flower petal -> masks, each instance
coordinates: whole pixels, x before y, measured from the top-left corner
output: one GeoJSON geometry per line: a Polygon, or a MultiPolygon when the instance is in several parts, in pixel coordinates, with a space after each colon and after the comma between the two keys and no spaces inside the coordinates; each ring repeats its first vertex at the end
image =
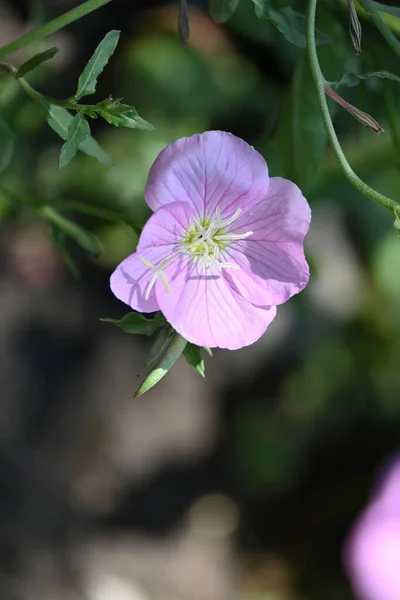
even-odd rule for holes
{"type": "Polygon", "coordinates": [[[152,312],[160,310],[153,286],[148,299],[145,298],[146,291],[155,273],[155,268],[171,257],[175,250],[177,240],[181,239],[186,231],[191,218],[189,205],[176,203],[160,210],[149,218],[141,234],[136,252],[124,260],[116,269],[111,277],[111,288],[116,297],[140,312],[152,312]],[[154,270],[146,266],[145,262],[154,266],[154,270]]]}
{"type": "Polygon", "coordinates": [[[167,204],[179,201],[194,205],[199,215],[207,214],[211,217],[218,205],[221,212],[231,214],[239,207],[243,209],[249,208],[258,203],[267,196],[269,181],[267,164],[261,155],[243,140],[229,133],[218,131],[211,131],[189,137],[179,139],[166,147],[159,155],[151,167],[145,192],[146,202],[153,211],[167,204]]]}
{"type": "Polygon", "coordinates": [[[169,293],[159,281],[156,285],[156,295],[162,312],[177,332],[190,342],[200,346],[217,347],[231,349],[237,349],[252,344],[260,338],[276,315],[276,306],[259,308],[246,301],[232,289],[218,269],[201,270],[197,271],[196,266],[188,259],[184,258],[177,261],[164,270],[170,283],[169,293]]]}
{"type": "Polygon", "coordinates": [[[293,295],[299,292],[307,285],[309,278],[309,268],[304,255],[303,240],[309,228],[311,217],[309,205],[298,187],[290,181],[280,178],[271,178],[269,192],[267,198],[257,206],[239,217],[232,228],[232,232],[237,233],[252,231],[252,235],[245,239],[237,241],[226,251],[227,259],[241,265],[241,270],[230,270],[225,273],[227,279],[244,298],[257,305],[277,305],[286,301],[293,295]]]}
{"type": "Polygon", "coordinates": [[[112,274],[110,280],[110,287],[115,296],[135,310],[145,313],[154,312],[160,310],[156,297],[154,287],[148,299],[145,298],[145,292],[148,285],[153,274],[144,264],[139,258],[137,253],[134,253],[121,262],[112,274]]]}
{"type": "Polygon", "coordinates": [[[362,515],[352,533],[346,549],[344,560],[355,593],[360,600],[398,600],[400,585],[400,520],[395,514],[387,513],[377,502],[377,506],[372,506],[362,515]]]}

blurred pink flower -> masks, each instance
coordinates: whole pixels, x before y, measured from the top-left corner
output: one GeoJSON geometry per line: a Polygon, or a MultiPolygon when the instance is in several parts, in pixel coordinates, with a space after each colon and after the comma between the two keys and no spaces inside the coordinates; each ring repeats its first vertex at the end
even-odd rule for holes
{"type": "Polygon", "coordinates": [[[189,341],[200,346],[236,349],[253,343],[264,333],[276,314],[276,307],[304,288],[308,282],[309,270],[304,255],[303,240],[309,228],[311,213],[307,202],[296,185],[282,178],[269,178],[267,164],[261,155],[244,141],[226,132],[210,131],[203,134],[176,140],[160,153],[150,170],[145,192],[146,202],[154,212],[142,231],[136,252],[124,260],[111,275],[111,289],[118,298],[140,312],[161,311],[176,331],[189,341]]]}
{"type": "Polygon", "coordinates": [[[400,457],[397,457],[387,470],[370,503],[355,524],[345,548],[344,558],[345,566],[357,597],[361,600],[400,600],[400,457]]]}

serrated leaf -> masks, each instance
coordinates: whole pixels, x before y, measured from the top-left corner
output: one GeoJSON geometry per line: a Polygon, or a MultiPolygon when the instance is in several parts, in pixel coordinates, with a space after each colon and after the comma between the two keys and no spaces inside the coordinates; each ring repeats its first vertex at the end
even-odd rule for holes
{"type": "Polygon", "coordinates": [[[4,120],[0,116],[0,174],[9,166],[12,156],[14,149],[14,143],[15,135],[4,120]]]}
{"type": "Polygon", "coordinates": [[[60,169],[66,166],[76,154],[80,146],[90,134],[90,127],[83,113],[79,111],[72,120],[68,128],[66,141],[61,149],[59,161],[59,167],[60,169]]]}
{"type": "MultiPolygon", "coordinates": [[[[162,346],[158,353],[153,360],[154,365],[146,376],[143,382],[135,393],[134,398],[139,397],[156,385],[167,373],[171,369],[186,347],[187,341],[174,330],[167,338],[166,342],[162,346]]],[[[165,337],[165,333],[161,330],[160,335],[165,337]]],[[[157,344],[157,339],[155,343],[157,344]]]]}
{"type": "Polygon", "coordinates": [[[178,22],[178,30],[180,39],[182,43],[187,44],[190,34],[190,24],[189,20],[187,0],[180,0],[178,22]]]}
{"type": "MultiPolygon", "coordinates": [[[[74,117],[64,108],[49,103],[44,100],[37,100],[46,117],[48,124],[63,140],[67,139],[68,128],[74,117]]],[[[88,136],[80,146],[78,150],[97,159],[102,164],[106,166],[113,166],[113,162],[100,146],[96,140],[92,136],[88,136]]]]}
{"type": "MultiPolygon", "coordinates": [[[[279,10],[273,9],[269,9],[269,17],[278,29],[285,37],[288,41],[298,47],[302,48],[306,48],[306,17],[302,14],[295,11],[290,7],[285,7],[279,10]]],[[[317,30],[316,33],[316,43],[321,44],[328,43],[331,39],[317,30]]]]}
{"type": "Polygon", "coordinates": [[[333,82],[329,82],[330,87],[341,87],[339,86],[353,87],[359,84],[361,80],[366,80],[375,77],[382,79],[387,79],[395,81],[400,82],[400,77],[392,73],[385,71],[378,71],[374,72],[363,74],[348,73],[344,74],[340,80],[333,82]]]}
{"type": "Polygon", "coordinates": [[[326,140],[326,133],[320,114],[318,101],[314,92],[312,77],[305,53],[301,53],[296,64],[291,87],[282,108],[274,141],[275,149],[281,156],[284,169],[284,176],[297,184],[303,192],[307,193],[314,183],[323,159],[326,140]]]}
{"type": "Polygon", "coordinates": [[[21,65],[14,76],[17,78],[25,77],[25,75],[33,70],[44,62],[49,60],[53,58],[56,53],[58,53],[59,49],[55,47],[53,47],[45,51],[37,54],[32,57],[21,65]]]}
{"type": "Polygon", "coordinates": [[[160,311],[151,319],[146,317],[140,313],[136,312],[129,312],[122,319],[102,318],[100,321],[114,324],[126,333],[131,334],[150,336],[159,328],[165,325],[165,319],[160,311]]]}
{"type": "Polygon", "coordinates": [[[202,356],[202,348],[193,344],[188,342],[183,352],[183,355],[188,363],[190,365],[203,377],[205,377],[205,367],[204,360],[202,356]]]}
{"type": "Polygon", "coordinates": [[[50,206],[43,206],[37,209],[39,214],[75,241],[80,246],[92,254],[99,255],[102,250],[102,246],[96,236],[82,227],[61,214],[52,207],[50,206]]]}
{"type": "Polygon", "coordinates": [[[134,107],[124,104],[116,103],[114,104],[109,104],[108,106],[97,111],[99,115],[111,124],[117,127],[125,127],[142,130],[154,130],[154,126],[140,117],[134,107]]]}
{"type": "Polygon", "coordinates": [[[219,23],[223,23],[227,21],[235,11],[238,5],[239,0],[210,0],[209,6],[209,10],[211,15],[215,21],[219,23]]]}
{"type": "Polygon", "coordinates": [[[75,96],[77,100],[85,96],[93,94],[96,90],[97,79],[107,64],[110,58],[114,52],[119,40],[120,31],[112,30],[105,36],[98,46],[79,77],[77,89],[75,96]]]}

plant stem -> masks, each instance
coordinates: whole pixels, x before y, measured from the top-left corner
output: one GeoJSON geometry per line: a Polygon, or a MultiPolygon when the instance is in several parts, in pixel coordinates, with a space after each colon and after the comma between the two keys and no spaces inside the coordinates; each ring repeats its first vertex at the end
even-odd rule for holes
{"type": "Polygon", "coordinates": [[[10,43],[0,49],[0,59],[24,48],[29,45],[46,37],[56,32],[93,11],[112,1],[110,0],[87,0],[76,7],[54,19],[40,27],[10,43]]]}
{"type": "Polygon", "coordinates": [[[400,204],[393,200],[381,194],[369,186],[357,176],[349,164],[342,149],[333,125],[325,95],[324,86],[326,82],[323,76],[318,60],[315,38],[315,20],[317,0],[308,0],[307,23],[307,48],[312,76],[314,81],[318,101],[322,117],[332,149],[345,175],[353,186],[365,195],[394,212],[400,211],[400,204]]]}
{"type": "Polygon", "coordinates": [[[371,18],[375,25],[387,42],[394,52],[400,57],[400,43],[396,36],[385,22],[381,17],[378,11],[370,0],[360,0],[363,7],[366,12],[371,18]]]}

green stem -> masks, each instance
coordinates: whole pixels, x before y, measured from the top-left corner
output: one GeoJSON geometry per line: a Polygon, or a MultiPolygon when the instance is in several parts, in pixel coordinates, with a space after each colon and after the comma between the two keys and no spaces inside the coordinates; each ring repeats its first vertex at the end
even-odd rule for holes
{"type": "Polygon", "coordinates": [[[317,0],[308,0],[307,29],[307,47],[309,58],[311,71],[314,82],[321,113],[325,128],[334,153],[345,175],[352,185],[362,193],[372,199],[394,212],[400,211],[400,204],[393,200],[381,194],[369,186],[357,176],[349,164],[342,149],[334,128],[330,114],[325,94],[324,87],[325,81],[319,64],[316,47],[315,36],[315,21],[317,0]]]}
{"type": "Polygon", "coordinates": [[[378,11],[370,0],[360,0],[363,7],[366,12],[371,18],[375,25],[387,42],[394,52],[400,57],[400,43],[396,36],[385,22],[381,17],[378,11]]]}
{"type": "MultiPolygon", "coordinates": [[[[20,84],[24,91],[33,99],[39,102],[44,101],[47,103],[65,108],[66,109],[78,111],[83,111],[86,113],[95,111],[98,107],[95,105],[88,105],[80,104],[74,101],[68,100],[61,100],[46,96],[34,89],[24,78],[21,77],[16,79],[20,84]]],[[[1,62],[0,66],[2,66],[1,62]]]]}
{"type": "Polygon", "coordinates": [[[110,2],[112,0],[87,0],[85,2],[31,32],[0,48],[0,59],[20,50],[33,43],[51,35],[84,16],[110,2]]]}

